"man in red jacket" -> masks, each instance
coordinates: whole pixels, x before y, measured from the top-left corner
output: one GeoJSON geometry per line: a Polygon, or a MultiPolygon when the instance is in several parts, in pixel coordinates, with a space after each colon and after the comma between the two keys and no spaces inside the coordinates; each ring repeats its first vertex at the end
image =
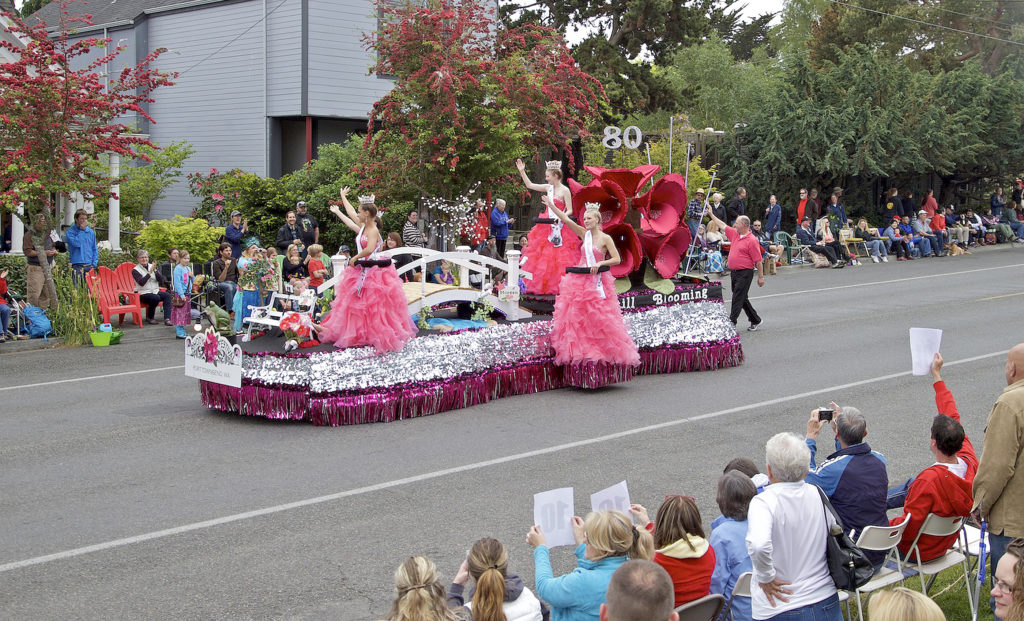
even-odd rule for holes
{"type": "MultiPolygon", "coordinates": [[[[936,352],[931,368],[938,414],[933,421],[931,429],[931,450],[937,462],[923,471],[910,483],[904,506],[904,514],[890,520],[890,525],[895,525],[903,521],[908,513],[912,515],[898,547],[902,556],[907,554],[929,513],[933,513],[942,517],[967,516],[973,505],[972,486],[979,464],[975,451],[960,422],[960,417],[952,394],[946,386],[940,374],[944,359],[936,352]]],[[[944,537],[922,536],[918,545],[922,563],[942,556],[956,541],[957,534],[944,537]]]]}

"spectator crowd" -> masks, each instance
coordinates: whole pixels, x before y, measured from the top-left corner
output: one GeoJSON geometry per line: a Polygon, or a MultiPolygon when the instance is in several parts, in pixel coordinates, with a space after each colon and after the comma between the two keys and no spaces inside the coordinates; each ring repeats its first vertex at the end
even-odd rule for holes
{"type": "MultiPolygon", "coordinates": [[[[396,597],[387,621],[470,619],[475,621],[556,620],[646,621],[675,620],[710,599],[721,596],[721,619],[807,619],[837,621],[843,618],[840,595],[829,566],[825,541],[839,529],[856,540],[869,528],[903,530],[888,550],[864,550],[877,573],[900,558],[908,568],[941,558],[961,542],[960,531],[941,536],[921,533],[930,517],[986,520],[989,536],[992,610],[1001,621],[1024,621],[1024,446],[1019,440],[1024,432],[1024,343],[1009,350],[1005,368],[1006,387],[989,413],[981,461],[962,425],[956,401],[942,377],[943,357],[936,353],[931,368],[936,409],[926,440],[921,430],[922,461],[935,460],[914,477],[895,485],[889,480],[885,457],[867,443],[869,417],[853,407],[835,404],[811,412],[804,436],[786,432],[776,434],[765,443],[765,474],[749,458],[732,459],[718,479],[716,500],[720,513],[707,533],[694,498],[668,494],[652,517],[643,505],[632,504],[629,514],[606,509],[572,519],[576,566],[569,574],[554,575],[545,531],[535,524],[525,535],[533,550],[535,577],[532,588],[509,569],[509,553],[502,543],[490,537],[474,542],[446,591],[436,566],[424,556],[409,557],[395,572],[396,597]],[[825,427],[834,431],[835,449],[822,461],[817,460],[818,438],[825,427]],[[749,575],[750,588],[737,587],[749,575]]],[[[871,595],[867,607],[870,621],[930,621],[946,619],[938,605],[924,593],[897,586],[871,595]]]]}

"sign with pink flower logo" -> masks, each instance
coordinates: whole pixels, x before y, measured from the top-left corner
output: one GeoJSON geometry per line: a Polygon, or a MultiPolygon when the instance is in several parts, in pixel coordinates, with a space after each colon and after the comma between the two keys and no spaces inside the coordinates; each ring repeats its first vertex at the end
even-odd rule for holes
{"type": "Polygon", "coordinates": [[[242,352],[240,346],[232,344],[224,337],[217,334],[212,329],[185,339],[185,375],[210,382],[241,388],[242,370],[242,352]]]}

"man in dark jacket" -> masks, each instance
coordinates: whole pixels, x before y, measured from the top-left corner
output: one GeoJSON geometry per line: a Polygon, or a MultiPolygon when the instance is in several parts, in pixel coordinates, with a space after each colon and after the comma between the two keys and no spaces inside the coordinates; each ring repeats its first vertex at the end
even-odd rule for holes
{"type": "Polygon", "coordinates": [[[299,230],[296,224],[296,215],[294,211],[289,211],[286,215],[286,223],[279,229],[276,240],[276,245],[282,255],[287,256],[287,250],[290,245],[294,244],[300,248],[300,252],[302,252],[303,246],[299,230]]]}
{"type": "MultiPolygon", "coordinates": [[[[308,213],[307,203],[301,200],[296,203],[296,226],[299,231],[303,246],[307,248],[312,245],[319,243],[319,225],[315,217],[308,213]]],[[[305,248],[301,252],[305,257],[305,248]]]]}
{"type": "Polygon", "coordinates": [[[745,203],[746,191],[744,187],[740,186],[737,190],[736,196],[730,201],[726,209],[727,217],[724,221],[731,226],[739,215],[746,215],[746,207],[745,203]]]}
{"type": "Polygon", "coordinates": [[[846,255],[842,252],[837,252],[833,245],[821,243],[816,237],[810,227],[811,220],[806,215],[801,223],[801,227],[796,232],[796,236],[799,243],[807,246],[811,252],[825,256],[833,268],[841,268],[846,264],[838,258],[846,255]]]}
{"type": "MultiPolygon", "coordinates": [[[[810,471],[806,478],[807,482],[819,486],[829,498],[846,530],[854,530],[854,541],[866,525],[888,526],[887,507],[888,481],[885,458],[880,453],[873,451],[864,440],[867,434],[866,421],[858,409],[849,407],[841,408],[833,402],[831,406],[834,412],[831,424],[836,434],[836,451],[831,454],[826,461],[816,466],[815,461],[817,436],[826,422],[821,420],[818,410],[814,411],[807,423],[806,443],[811,452],[810,471]]],[[[876,566],[884,560],[885,552],[865,552],[876,566]]]]}

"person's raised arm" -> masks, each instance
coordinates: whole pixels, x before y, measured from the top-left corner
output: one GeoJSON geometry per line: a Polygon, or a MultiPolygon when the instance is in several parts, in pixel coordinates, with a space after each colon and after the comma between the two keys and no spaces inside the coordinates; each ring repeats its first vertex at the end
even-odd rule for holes
{"type": "Polygon", "coordinates": [[[525,171],[525,164],[522,159],[516,159],[516,165],[525,186],[531,190],[541,192],[546,192],[548,187],[547,184],[538,184],[531,182],[525,171]]]}
{"type": "Polygon", "coordinates": [[[716,216],[713,209],[706,209],[706,213],[710,218],[718,227],[724,234],[725,229],[726,231],[727,224],[716,216]]]}
{"type": "Polygon", "coordinates": [[[357,215],[355,211],[347,199],[347,194],[350,188],[346,186],[340,190],[340,195],[349,215],[344,214],[337,205],[331,205],[330,210],[336,216],[351,230],[358,233],[360,228],[356,223],[357,215]]]}
{"type": "Polygon", "coordinates": [[[576,234],[581,238],[585,235],[586,229],[571,219],[566,212],[559,209],[549,197],[545,195],[541,198],[543,202],[547,207],[550,210],[572,230],[576,234]]]}

